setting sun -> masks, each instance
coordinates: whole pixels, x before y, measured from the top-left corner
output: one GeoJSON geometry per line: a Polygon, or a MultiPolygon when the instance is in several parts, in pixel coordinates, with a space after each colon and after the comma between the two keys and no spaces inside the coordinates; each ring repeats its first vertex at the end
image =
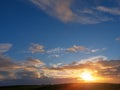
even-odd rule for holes
{"type": "Polygon", "coordinates": [[[89,82],[87,81],[91,82],[89,81],[94,81],[95,79],[92,74],[93,73],[89,71],[85,71],[81,73],[80,78],[83,80],[89,82]]]}

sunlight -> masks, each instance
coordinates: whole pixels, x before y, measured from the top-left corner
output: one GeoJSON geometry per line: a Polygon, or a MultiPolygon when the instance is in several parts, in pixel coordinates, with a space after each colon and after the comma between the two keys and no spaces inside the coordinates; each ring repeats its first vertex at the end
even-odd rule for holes
{"type": "Polygon", "coordinates": [[[85,71],[81,73],[80,78],[85,81],[90,82],[95,81],[95,77],[93,76],[92,72],[88,71],[85,71]]]}

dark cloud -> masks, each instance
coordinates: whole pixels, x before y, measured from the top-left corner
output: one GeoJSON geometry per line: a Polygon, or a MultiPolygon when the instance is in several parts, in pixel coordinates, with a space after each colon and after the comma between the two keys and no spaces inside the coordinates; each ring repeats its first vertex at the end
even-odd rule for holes
{"type": "Polygon", "coordinates": [[[55,84],[62,84],[63,82],[66,83],[76,83],[76,79],[74,78],[69,79],[71,78],[62,78],[58,79],[54,78],[42,78],[36,79],[32,79],[28,78],[30,79],[21,79],[9,80],[5,80],[0,82],[0,86],[7,86],[11,85],[9,86],[14,85],[39,85],[43,84],[41,85],[46,84],[52,84],[50,85],[55,84]]]}
{"type": "Polygon", "coordinates": [[[0,70],[6,70],[18,68],[20,67],[16,64],[18,63],[16,63],[11,60],[12,59],[6,56],[2,56],[4,55],[0,54],[0,70]]]}
{"type": "Polygon", "coordinates": [[[13,62],[10,58],[6,56],[0,55],[0,77],[1,81],[3,79],[13,79],[17,78],[16,79],[28,77],[29,78],[40,78],[40,69],[44,67],[45,64],[41,61],[39,59],[35,59],[31,58],[28,59],[23,62],[18,62],[20,63],[16,62],[13,62]]]}
{"type": "Polygon", "coordinates": [[[34,71],[22,70],[20,70],[20,71],[16,73],[17,80],[18,79],[31,79],[40,78],[40,72],[34,71]]]}

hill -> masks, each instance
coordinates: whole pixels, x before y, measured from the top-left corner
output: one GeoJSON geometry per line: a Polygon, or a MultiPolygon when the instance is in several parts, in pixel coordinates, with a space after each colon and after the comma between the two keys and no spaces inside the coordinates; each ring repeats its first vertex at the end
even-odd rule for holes
{"type": "Polygon", "coordinates": [[[37,86],[39,85],[33,85],[19,86],[12,86],[0,87],[0,90],[120,90],[120,84],[103,84],[105,83],[102,84],[98,83],[100,84],[96,83],[81,83],[79,84],[65,84],[51,85],[43,85],[37,86]]]}

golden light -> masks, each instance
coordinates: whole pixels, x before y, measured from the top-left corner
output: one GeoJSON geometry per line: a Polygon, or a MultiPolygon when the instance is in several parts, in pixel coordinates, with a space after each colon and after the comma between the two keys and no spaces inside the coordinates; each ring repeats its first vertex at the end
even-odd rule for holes
{"type": "Polygon", "coordinates": [[[87,82],[92,82],[96,80],[94,76],[93,77],[93,72],[89,71],[83,71],[80,76],[81,79],[87,82]]]}

